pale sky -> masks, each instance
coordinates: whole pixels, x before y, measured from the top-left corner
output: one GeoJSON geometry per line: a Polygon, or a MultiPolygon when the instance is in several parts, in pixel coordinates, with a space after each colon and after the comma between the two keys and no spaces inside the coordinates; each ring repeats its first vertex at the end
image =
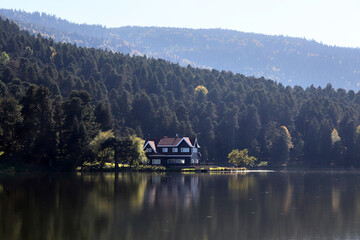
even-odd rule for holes
{"type": "Polygon", "coordinates": [[[296,37],[304,37],[309,40],[313,39],[324,44],[349,47],[360,47],[360,0],[236,0],[184,0],[178,1],[166,0],[64,0],[0,0],[0,8],[23,10],[31,12],[35,11],[48,13],[67,20],[78,23],[98,24],[109,27],[132,26],[184,27],[189,28],[218,28],[275,35],[282,35],[296,37]]]}

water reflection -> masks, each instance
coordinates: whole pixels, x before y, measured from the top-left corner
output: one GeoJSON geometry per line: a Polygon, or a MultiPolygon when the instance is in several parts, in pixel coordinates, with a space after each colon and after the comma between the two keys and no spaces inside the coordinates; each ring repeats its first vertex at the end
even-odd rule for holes
{"type": "Polygon", "coordinates": [[[360,239],[360,174],[354,173],[254,173],[238,175],[220,175],[198,174],[189,175],[173,174],[136,174],[124,173],[118,174],[67,174],[45,175],[18,174],[14,175],[0,175],[0,239],[128,239],[360,239]]]}
{"type": "Polygon", "coordinates": [[[200,185],[199,180],[199,176],[173,175],[152,175],[148,182],[149,182],[148,186],[145,192],[145,202],[153,209],[156,205],[160,205],[166,208],[169,207],[175,208],[188,209],[192,207],[197,205],[199,201],[200,185]]]}

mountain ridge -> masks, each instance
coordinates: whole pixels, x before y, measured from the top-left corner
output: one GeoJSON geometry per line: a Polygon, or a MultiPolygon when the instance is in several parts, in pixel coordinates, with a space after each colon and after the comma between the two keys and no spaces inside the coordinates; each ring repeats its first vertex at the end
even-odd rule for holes
{"type": "Polygon", "coordinates": [[[298,85],[304,87],[312,85],[325,87],[329,82],[336,88],[360,90],[360,49],[325,45],[312,40],[307,40],[302,38],[241,32],[235,30],[219,29],[199,29],[156,27],[143,27],[129,26],[114,28],[108,28],[98,25],[75,24],[46,14],[34,13],[30,14],[25,12],[1,9],[0,14],[17,22],[21,28],[53,38],[57,41],[75,43],[80,46],[106,49],[132,55],[145,55],[151,57],[165,59],[184,66],[190,65],[196,67],[225,70],[243,74],[248,76],[263,77],[280,82],[285,85],[293,86],[298,85]],[[40,28],[34,23],[44,23],[40,28]]]}

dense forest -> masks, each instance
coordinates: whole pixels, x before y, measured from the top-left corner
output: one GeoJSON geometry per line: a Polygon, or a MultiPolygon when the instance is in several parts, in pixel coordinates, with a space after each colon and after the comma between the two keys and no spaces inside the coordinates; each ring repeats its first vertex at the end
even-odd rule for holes
{"type": "Polygon", "coordinates": [[[101,131],[113,130],[119,137],[135,135],[143,138],[180,135],[198,138],[204,161],[214,161],[218,164],[226,162],[226,156],[234,149],[248,149],[250,154],[271,165],[298,164],[313,166],[360,166],[360,92],[336,90],[329,84],[324,88],[311,86],[305,89],[299,86],[292,87],[262,78],[249,77],[231,72],[184,67],[162,60],[138,56],[131,56],[99,49],[79,47],[69,43],[57,43],[53,40],[21,31],[17,25],[7,20],[0,20],[0,150],[2,159],[19,158],[34,164],[74,166],[86,160],[91,161],[94,157],[90,149],[90,144],[101,131]]]}
{"type": "Polygon", "coordinates": [[[312,84],[316,86],[326,87],[327,82],[336,88],[342,88],[356,91],[360,89],[360,72],[358,67],[360,63],[360,49],[329,46],[305,39],[280,36],[274,36],[219,29],[191,29],[148,27],[130,27],[108,28],[98,25],[75,24],[51,15],[37,12],[31,13],[4,9],[0,9],[0,15],[14,20],[23,29],[27,30],[36,35],[40,32],[43,37],[52,38],[56,41],[77,44],[78,46],[100,48],[132,55],[146,55],[152,57],[164,59],[185,66],[189,64],[193,67],[212,68],[241,73],[247,76],[264,77],[278,81],[285,85],[306,87],[312,84]]]}

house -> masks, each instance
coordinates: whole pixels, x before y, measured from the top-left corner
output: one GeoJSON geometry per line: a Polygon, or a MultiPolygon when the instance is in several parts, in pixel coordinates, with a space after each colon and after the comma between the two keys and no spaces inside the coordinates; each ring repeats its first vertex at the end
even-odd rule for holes
{"type": "Polygon", "coordinates": [[[201,155],[199,151],[200,147],[196,138],[180,137],[170,138],[166,136],[160,139],[150,139],[146,140],[143,149],[146,153],[150,165],[176,166],[184,166],[197,165],[199,164],[201,155]]]}

